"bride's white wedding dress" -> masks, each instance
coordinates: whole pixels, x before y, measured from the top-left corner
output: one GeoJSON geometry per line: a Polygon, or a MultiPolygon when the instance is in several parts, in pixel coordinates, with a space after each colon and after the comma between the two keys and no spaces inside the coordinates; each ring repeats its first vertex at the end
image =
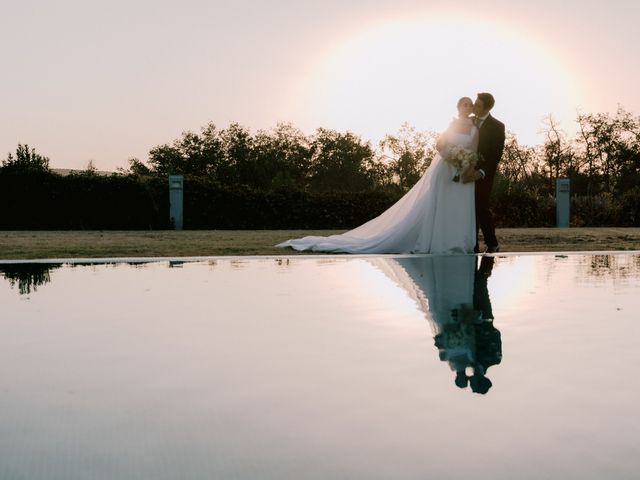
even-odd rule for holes
{"type": "Polygon", "coordinates": [[[477,127],[472,127],[470,133],[463,133],[452,131],[446,132],[446,144],[443,155],[437,154],[431,164],[417,183],[398,201],[379,216],[354,229],[342,234],[324,237],[314,236],[288,240],[275,246],[290,247],[297,250],[356,253],[428,253],[437,254],[460,253],[472,253],[476,242],[474,183],[463,184],[452,180],[456,173],[455,168],[445,161],[443,157],[452,146],[459,145],[476,151],[477,142],[477,127]]]}

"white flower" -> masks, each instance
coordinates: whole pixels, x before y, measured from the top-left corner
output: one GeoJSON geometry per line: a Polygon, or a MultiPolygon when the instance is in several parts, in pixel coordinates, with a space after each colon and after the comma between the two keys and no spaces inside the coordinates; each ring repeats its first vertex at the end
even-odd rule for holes
{"type": "Polygon", "coordinates": [[[456,174],[453,179],[457,183],[460,179],[460,173],[472,168],[474,168],[477,162],[478,157],[476,152],[458,145],[454,145],[450,150],[445,159],[451,165],[456,168],[456,174]]]}

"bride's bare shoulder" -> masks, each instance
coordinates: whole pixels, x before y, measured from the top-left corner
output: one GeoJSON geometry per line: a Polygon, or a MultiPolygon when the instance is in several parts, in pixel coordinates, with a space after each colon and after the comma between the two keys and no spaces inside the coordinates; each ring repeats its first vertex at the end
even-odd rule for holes
{"type": "Polygon", "coordinates": [[[447,131],[456,131],[459,129],[460,125],[460,119],[456,118],[452,118],[446,130],[447,131]]]}
{"type": "Polygon", "coordinates": [[[449,128],[456,132],[469,134],[473,126],[472,120],[468,118],[459,118],[453,120],[450,124],[449,128]]]}

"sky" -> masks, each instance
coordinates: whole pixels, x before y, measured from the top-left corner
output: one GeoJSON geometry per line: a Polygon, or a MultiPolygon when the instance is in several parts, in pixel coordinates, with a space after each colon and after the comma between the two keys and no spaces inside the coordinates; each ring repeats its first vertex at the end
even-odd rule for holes
{"type": "Polygon", "coordinates": [[[489,91],[497,98],[493,112],[524,144],[540,144],[544,117],[552,113],[568,133],[573,134],[576,112],[614,112],[619,106],[640,115],[638,84],[640,77],[640,3],[635,0],[566,0],[562,1],[476,0],[438,1],[388,0],[205,0],[15,1],[1,0],[0,53],[3,68],[0,77],[0,160],[24,142],[50,158],[51,168],[86,168],[90,160],[100,171],[127,167],[129,158],[147,159],[150,148],[174,141],[184,131],[196,131],[211,121],[222,129],[234,121],[255,131],[288,121],[308,134],[321,127],[353,132],[376,145],[385,134],[397,132],[404,121],[420,130],[442,131],[455,114],[455,105],[459,97],[489,91]]]}

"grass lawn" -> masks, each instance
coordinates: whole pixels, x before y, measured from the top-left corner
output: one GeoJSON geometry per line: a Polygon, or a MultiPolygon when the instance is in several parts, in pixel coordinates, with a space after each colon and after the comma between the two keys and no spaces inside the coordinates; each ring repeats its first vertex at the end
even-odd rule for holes
{"type": "MultiPolygon", "coordinates": [[[[199,256],[258,255],[294,255],[299,253],[292,250],[273,248],[275,244],[290,238],[308,235],[328,235],[342,232],[335,230],[312,231],[308,230],[244,230],[240,231],[213,230],[209,231],[0,231],[0,259],[87,258],[106,257],[199,256]]],[[[640,250],[640,228],[573,228],[567,229],[545,228],[521,228],[515,229],[498,229],[497,233],[503,252],[565,251],[640,250]]]]}

